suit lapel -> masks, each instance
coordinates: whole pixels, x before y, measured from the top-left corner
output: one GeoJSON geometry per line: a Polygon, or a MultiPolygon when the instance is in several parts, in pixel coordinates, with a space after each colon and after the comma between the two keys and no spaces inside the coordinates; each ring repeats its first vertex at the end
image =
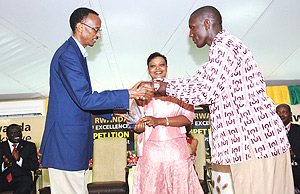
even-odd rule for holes
{"type": "Polygon", "coordinates": [[[91,83],[88,69],[87,64],[86,58],[82,57],[84,61],[82,64],[83,64],[83,68],[86,76],[89,83],[90,88],[91,90],[91,83]]]}
{"type": "Polygon", "coordinates": [[[8,141],[5,142],[6,145],[4,149],[4,155],[10,156],[11,154],[10,147],[8,141]]]}
{"type": "Polygon", "coordinates": [[[79,58],[84,71],[86,77],[89,83],[90,90],[91,88],[92,90],[91,86],[91,83],[88,69],[87,64],[87,62],[85,56],[84,58],[78,46],[75,41],[71,36],[68,40],[70,43],[74,48],[79,58]]]}
{"type": "Polygon", "coordinates": [[[18,147],[17,148],[18,151],[21,152],[23,151],[21,150],[23,150],[25,145],[23,140],[22,139],[19,143],[18,147]]]}

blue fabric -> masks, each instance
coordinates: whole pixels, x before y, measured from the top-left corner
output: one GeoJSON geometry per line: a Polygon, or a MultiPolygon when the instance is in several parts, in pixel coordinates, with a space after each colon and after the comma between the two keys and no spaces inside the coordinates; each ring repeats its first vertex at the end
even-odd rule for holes
{"type": "Polygon", "coordinates": [[[88,168],[89,162],[93,155],[93,136],[91,112],[95,111],[104,110],[106,119],[111,119],[113,113],[106,113],[110,110],[117,109],[129,109],[129,95],[128,90],[121,90],[103,91],[100,93],[92,91],[88,69],[86,62],[73,38],[71,36],[56,52],[52,60],[50,68],[50,90],[48,108],[45,129],[40,150],[42,154],[42,166],[71,171],[78,171],[88,168]]]}

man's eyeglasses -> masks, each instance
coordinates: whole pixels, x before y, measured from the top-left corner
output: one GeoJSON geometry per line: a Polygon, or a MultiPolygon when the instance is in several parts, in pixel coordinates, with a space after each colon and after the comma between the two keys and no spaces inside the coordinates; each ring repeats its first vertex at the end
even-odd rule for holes
{"type": "Polygon", "coordinates": [[[84,25],[94,30],[96,33],[97,35],[97,33],[102,31],[102,29],[98,28],[100,29],[94,28],[84,23],[81,23],[84,25]]]}

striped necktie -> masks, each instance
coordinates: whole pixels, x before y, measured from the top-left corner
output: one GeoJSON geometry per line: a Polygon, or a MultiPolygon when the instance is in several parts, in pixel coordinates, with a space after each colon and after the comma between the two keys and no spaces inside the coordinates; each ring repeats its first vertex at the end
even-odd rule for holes
{"type": "MultiPolygon", "coordinates": [[[[8,179],[6,180],[10,183],[12,180],[12,175],[13,174],[9,173],[6,178],[8,179]]],[[[12,155],[13,156],[16,150],[16,148],[17,144],[13,144],[13,148],[12,155]]]]}
{"type": "Polygon", "coordinates": [[[13,156],[16,150],[16,148],[17,144],[13,144],[13,148],[12,155],[13,156]]]}

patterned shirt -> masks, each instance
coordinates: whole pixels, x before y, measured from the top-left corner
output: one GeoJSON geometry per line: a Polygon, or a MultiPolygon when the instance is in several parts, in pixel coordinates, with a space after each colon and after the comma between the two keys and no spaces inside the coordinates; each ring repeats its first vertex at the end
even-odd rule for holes
{"type": "Polygon", "coordinates": [[[211,125],[213,137],[212,162],[223,165],[229,165],[247,161],[251,159],[250,152],[250,143],[256,158],[266,158],[278,155],[285,152],[290,146],[288,141],[283,123],[277,114],[273,101],[266,95],[266,88],[264,79],[258,67],[250,50],[237,38],[233,36],[224,29],[217,34],[214,39],[209,52],[209,60],[192,78],[182,79],[166,80],[169,84],[166,91],[167,95],[178,98],[188,103],[196,105],[208,104],[210,109],[211,119],[211,125]]]}

